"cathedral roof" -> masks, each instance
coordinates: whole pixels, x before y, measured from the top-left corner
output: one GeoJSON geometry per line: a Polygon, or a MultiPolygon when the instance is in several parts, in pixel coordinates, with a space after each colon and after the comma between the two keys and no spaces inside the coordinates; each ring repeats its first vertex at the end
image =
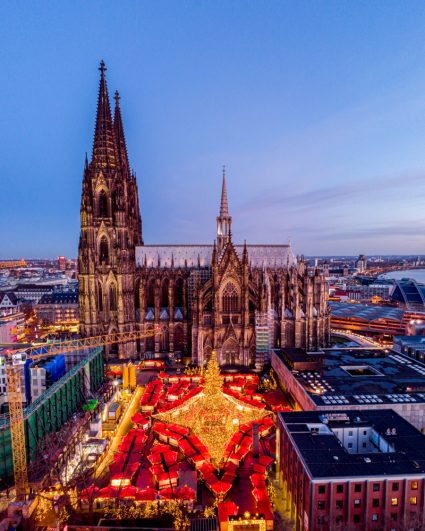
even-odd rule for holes
{"type": "MultiPolygon", "coordinates": [[[[196,244],[190,245],[173,245],[145,245],[136,248],[136,265],[139,266],[147,265],[149,267],[157,267],[159,262],[161,268],[170,268],[173,259],[176,268],[185,266],[186,263],[188,267],[197,267],[198,263],[202,267],[209,267],[211,264],[211,260],[213,249],[213,245],[196,244]]],[[[265,267],[272,268],[286,267],[296,264],[296,259],[292,252],[291,246],[287,244],[265,245],[257,244],[247,245],[248,256],[248,260],[252,267],[257,268],[261,268],[265,267]]],[[[239,257],[242,258],[244,245],[233,245],[239,257]]]]}

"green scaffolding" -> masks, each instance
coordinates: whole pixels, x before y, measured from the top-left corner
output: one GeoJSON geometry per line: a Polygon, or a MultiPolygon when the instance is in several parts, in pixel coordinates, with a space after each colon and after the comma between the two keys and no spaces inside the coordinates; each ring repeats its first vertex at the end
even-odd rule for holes
{"type": "MultiPolygon", "coordinates": [[[[27,459],[29,463],[36,462],[41,442],[47,434],[57,432],[72,416],[76,412],[82,409],[88,401],[89,395],[100,387],[104,380],[103,357],[103,350],[101,346],[91,350],[86,357],[73,367],[60,379],[50,387],[28,407],[24,411],[25,431],[27,450],[27,459]]],[[[13,465],[11,439],[9,425],[9,417],[3,414],[0,418],[0,490],[13,482],[13,465]]]]}

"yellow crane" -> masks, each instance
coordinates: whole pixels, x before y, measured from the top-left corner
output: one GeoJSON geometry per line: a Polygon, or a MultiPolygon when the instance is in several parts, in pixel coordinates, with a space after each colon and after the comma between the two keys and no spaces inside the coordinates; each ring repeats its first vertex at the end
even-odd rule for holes
{"type": "Polygon", "coordinates": [[[24,415],[22,401],[21,373],[18,361],[14,353],[18,349],[25,349],[27,357],[36,362],[45,358],[70,352],[118,343],[126,343],[153,336],[159,331],[159,326],[154,329],[144,333],[135,331],[131,332],[113,333],[104,335],[94,336],[84,339],[70,340],[40,345],[34,347],[15,343],[7,346],[5,353],[6,357],[6,376],[10,423],[10,427],[16,496],[17,500],[24,500],[28,490],[28,478],[24,415]],[[43,352],[39,353],[41,348],[43,352]]]}

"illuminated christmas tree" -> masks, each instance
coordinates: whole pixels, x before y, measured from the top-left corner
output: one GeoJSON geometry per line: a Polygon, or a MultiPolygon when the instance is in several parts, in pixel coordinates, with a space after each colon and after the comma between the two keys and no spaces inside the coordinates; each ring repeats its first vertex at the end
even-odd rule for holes
{"type": "Polygon", "coordinates": [[[211,397],[215,396],[221,392],[222,388],[222,381],[220,373],[220,369],[217,360],[216,356],[215,351],[212,351],[211,357],[207,365],[207,368],[205,374],[204,389],[204,393],[206,397],[211,397]]]}

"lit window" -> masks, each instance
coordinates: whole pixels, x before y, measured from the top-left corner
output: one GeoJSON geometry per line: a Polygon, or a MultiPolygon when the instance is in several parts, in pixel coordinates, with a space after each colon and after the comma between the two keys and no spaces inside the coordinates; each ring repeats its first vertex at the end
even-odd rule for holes
{"type": "Polygon", "coordinates": [[[235,313],[239,312],[239,300],[238,293],[235,286],[229,282],[225,287],[222,293],[222,309],[223,313],[235,313]]]}
{"type": "Polygon", "coordinates": [[[378,521],[378,514],[372,514],[372,521],[378,521]]]}
{"type": "Polygon", "coordinates": [[[409,498],[409,501],[411,505],[417,505],[417,497],[415,496],[413,496],[409,498]]]}
{"type": "Polygon", "coordinates": [[[398,506],[398,498],[392,498],[391,501],[391,505],[394,506],[398,506]]]}
{"type": "Polygon", "coordinates": [[[359,499],[355,499],[354,502],[354,507],[358,507],[356,508],[360,507],[361,503],[361,500],[359,499]]]}
{"type": "Polygon", "coordinates": [[[413,490],[417,490],[418,488],[418,481],[412,481],[411,484],[411,489],[413,490]]]}

